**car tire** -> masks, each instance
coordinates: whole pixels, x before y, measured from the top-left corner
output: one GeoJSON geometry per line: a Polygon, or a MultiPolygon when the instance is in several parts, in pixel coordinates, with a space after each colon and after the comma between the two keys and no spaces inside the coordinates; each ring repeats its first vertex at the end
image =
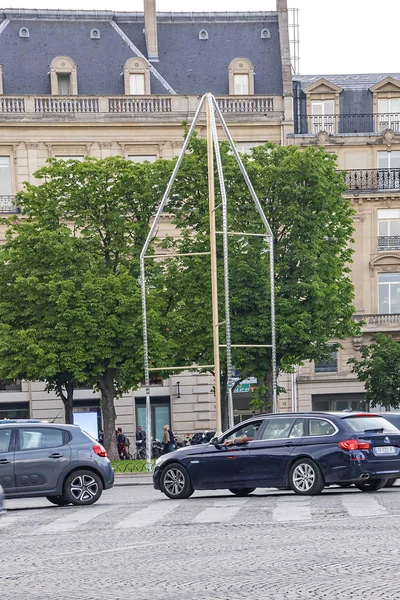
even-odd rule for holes
{"type": "Polygon", "coordinates": [[[386,488],[390,488],[391,487],[395,484],[396,480],[397,479],[388,479],[384,487],[386,488]]]}
{"type": "Polygon", "coordinates": [[[317,495],[321,493],[325,486],[325,482],[321,471],[317,464],[312,459],[303,458],[298,460],[291,466],[289,474],[289,483],[291,490],[300,495],[317,495]]]}
{"type": "Polygon", "coordinates": [[[171,499],[184,499],[188,498],[193,494],[194,490],[188,473],[184,466],[177,462],[167,465],[162,472],[160,478],[160,487],[162,492],[171,499]]]}
{"type": "Polygon", "coordinates": [[[379,490],[385,486],[387,482],[387,479],[372,479],[374,480],[357,483],[355,483],[355,487],[361,491],[366,492],[374,492],[379,490]]]}
{"type": "Polygon", "coordinates": [[[51,503],[58,506],[66,506],[71,503],[63,496],[47,496],[46,499],[51,503]]]}
{"type": "Polygon", "coordinates": [[[93,504],[98,501],[102,494],[103,488],[102,482],[99,476],[91,470],[80,469],[68,475],[64,483],[64,496],[68,502],[78,506],[93,504]]]}
{"type": "Polygon", "coordinates": [[[229,491],[233,494],[239,497],[243,497],[247,496],[253,492],[254,492],[256,488],[229,488],[229,491]]]}

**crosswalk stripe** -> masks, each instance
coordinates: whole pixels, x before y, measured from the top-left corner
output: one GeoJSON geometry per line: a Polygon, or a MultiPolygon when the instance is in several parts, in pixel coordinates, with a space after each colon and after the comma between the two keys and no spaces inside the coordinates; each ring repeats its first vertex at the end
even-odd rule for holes
{"type": "Polygon", "coordinates": [[[341,496],[342,507],[353,517],[362,517],[380,515],[384,515],[387,511],[377,500],[372,497],[365,494],[349,493],[341,496]]]}
{"type": "Polygon", "coordinates": [[[39,514],[40,515],[46,514],[46,510],[37,510],[33,511],[29,510],[30,511],[24,511],[12,512],[8,511],[5,515],[0,518],[0,529],[3,528],[9,527],[9,526],[21,523],[30,519],[36,518],[39,514]]]}
{"type": "Polygon", "coordinates": [[[161,501],[156,501],[144,508],[131,514],[125,519],[115,525],[115,529],[121,529],[140,528],[152,525],[166,517],[170,513],[178,508],[181,504],[181,502],[177,500],[172,501],[170,500],[165,500],[161,501]]]}
{"type": "Polygon", "coordinates": [[[277,500],[276,505],[272,513],[272,520],[275,522],[303,521],[307,521],[311,520],[311,512],[310,499],[305,497],[291,497],[289,498],[284,498],[277,500]]]}
{"type": "Polygon", "coordinates": [[[68,508],[62,508],[58,509],[64,514],[61,517],[43,526],[38,528],[37,533],[59,533],[71,531],[91,521],[100,515],[115,509],[113,506],[93,506],[87,507],[83,506],[74,509],[68,508]]]}
{"type": "Polygon", "coordinates": [[[199,513],[192,521],[196,523],[209,523],[224,522],[232,520],[233,518],[249,500],[248,498],[232,498],[234,499],[221,500],[213,503],[212,507],[207,508],[199,513]]]}

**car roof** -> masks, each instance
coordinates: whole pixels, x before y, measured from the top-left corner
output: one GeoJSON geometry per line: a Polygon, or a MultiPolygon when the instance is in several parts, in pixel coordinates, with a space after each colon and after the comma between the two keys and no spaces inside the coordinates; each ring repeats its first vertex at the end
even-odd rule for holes
{"type": "Polygon", "coordinates": [[[77,425],[70,425],[62,423],[51,423],[38,420],[0,420],[0,427],[15,427],[23,425],[28,425],[34,427],[60,427],[75,430],[81,428],[77,425]]]}
{"type": "Polygon", "coordinates": [[[326,418],[334,416],[343,419],[351,417],[365,417],[380,416],[384,417],[385,413],[376,413],[364,411],[309,411],[305,412],[277,413],[264,413],[259,415],[255,415],[241,422],[242,423],[259,419],[276,418],[283,418],[292,417],[296,418],[307,417],[321,417],[326,418]]]}

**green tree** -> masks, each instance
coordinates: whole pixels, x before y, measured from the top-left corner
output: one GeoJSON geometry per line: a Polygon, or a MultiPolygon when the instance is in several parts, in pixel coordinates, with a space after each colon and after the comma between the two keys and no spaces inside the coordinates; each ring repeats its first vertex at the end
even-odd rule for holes
{"type": "MultiPolygon", "coordinates": [[[[115,438],[115,400],[125,391],[137,387],[143,378],[142,316],[138,258],[152,218],[163,191],[171,166],[168,162],[137,164],[116,157],[102,160],[86,159],[82,162],[72,161],[55,161],[35,173],[40,185],[26,184],[26,189],[17,197],[26,218],[11,220],[6,243],[0,250],[0,356],[1,372],[8,376],[17,372],[31,379],[43,379],[52,387],[83,381],[100,389],[105,441],[111,457],[117,457],[115,438]]],[[[152,261],[148,273],[149,330],[154,360],[165,357],[166,347],[162,324],[163,296],[158,290],[159,266],[152,261]]]]}
{"type": "MultiPolygon", "coordinates": [[[[290,370],[291,366],[307,360],[326,358],[333,349],[326,343],[332,338],[344,338],[358,330],[353,318],[353,286],[349,277],[353,226],[351,204],[342,195],[345,190],[342,176],[337,172],[335,157],[318,148],[276,147],[269,143],[253,149],[251,155],[242,158],[274,234],[277,344],[277,370],[290,370]]],[[[264,239],[255,237],[231,236],[229,242],[232,338],[234,343],[266,344],[271,338],[269,275],[269,256],[264,239]]],[[[169,286],[172,295],[170,319],[181,342],[179,359],[207,364],[212,360],[211,294],[208,256],[171,259],[168,266],[169,286]]],[[[206,146],[204,140],[194,139],[190,154],[185,157],[174,188],[169,211],[174,213],[176,224],[182,229],[182,237],[173,244],[181,252],[209,250],[207,162],[206,146]]],[[[263,233],[263,226],[227,144],[220,144],[228,197],[229,231],[263,233]]],[[[233,350],[233,362],[244,376],[252,374],[258,377],[263,390],[262,406],[271,407],[272,387],[271,353],[269,349],[233,350]]],[[[223,321],[222,256],[222,240],[218,236],[218,247],[220,294],[220,320],[223,321]]],[[[217,231],[222,229],[221,210],[217,210],[217,231]]],[[[226,388],[226,370],[221,372],[222,386],[226,388]]],[[[223,423],[226,427],[226,402],[223,406],[223,423]]],[[[222,202],[217,192],[216,205],[222,202]]],[[[222,344],[225,330],[221,326],[222,344]]]]}
{"type": "Polygon", "coordinates": [[[363,345],[360,349],[361,357],[359,361],[354,358],[349,359],[348,363],[352,365],[353,372],[357,374],[358,379],[365,384],[366,398],[371,407],[381,405],[388,409],[391,407],[397,409],[400,407],[400,344],[390,336],[383,334],[378,334],[373,337],[371,344],[367,345],[363,345]]]}

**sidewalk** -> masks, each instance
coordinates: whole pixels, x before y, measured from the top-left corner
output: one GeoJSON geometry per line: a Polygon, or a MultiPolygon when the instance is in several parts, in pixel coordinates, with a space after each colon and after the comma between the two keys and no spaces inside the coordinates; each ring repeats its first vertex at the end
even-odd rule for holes
{"type": "Polygon", "coordinates": [[[120,473],[116,472],[114,486],[133,486],[148,485],[152,485],[152,473],[141,472],[137,473],[120,473]]]}

